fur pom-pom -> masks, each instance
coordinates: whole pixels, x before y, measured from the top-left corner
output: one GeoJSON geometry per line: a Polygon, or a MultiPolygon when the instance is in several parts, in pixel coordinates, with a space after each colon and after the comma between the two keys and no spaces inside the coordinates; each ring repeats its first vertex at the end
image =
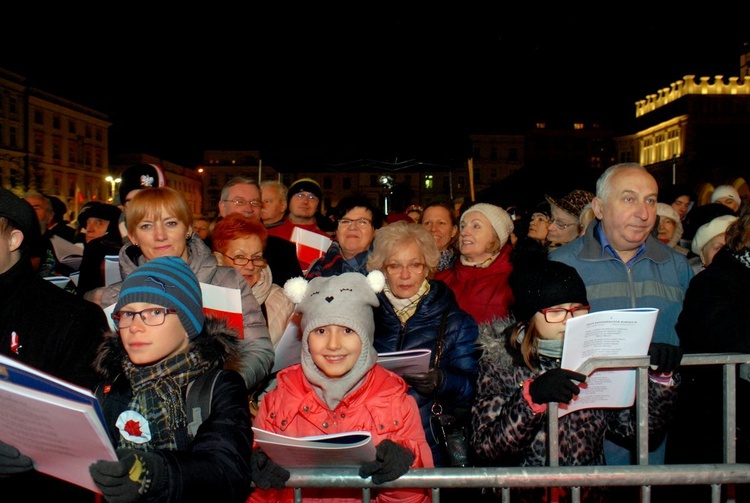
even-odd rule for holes
{"type": "Polygon", "coordinates": [[[297,304],[302,301],[308,286],[308,282],[302,277],[294,277],[296,278],[291,278],[284,283],[284,290],[286,295],[293,303],[297,304]]]}
{"type": "Polygon", "coordinates": [[[374,292],[377,293],[381,292],[384,288],[385,284],[385,277],[383,273],[379,270],[375,270],[370,272],[367,276],[368,281],[370,284],[374,292]]]}

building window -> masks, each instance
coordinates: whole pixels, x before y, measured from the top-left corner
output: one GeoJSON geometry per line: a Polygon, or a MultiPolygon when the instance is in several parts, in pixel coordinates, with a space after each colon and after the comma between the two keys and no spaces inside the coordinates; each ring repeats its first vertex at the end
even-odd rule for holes
{"type": "Polygon", "coordinates": [[[11,97],[9,100],[9,112],[12,114],[17,114],[18,112],[18,102],[16,98],[11,97]]]}
{"type": "Polygon", "coordinates": [[[37,124],[43,125],[44,122],[43,117],[43,112],[40,110],[35,110],[34,115],[34,122],[37,124]]]}
{"type": "Polygon", "coordinates": [[[332,178],[330,177],[324,177],[323,182],[323,188],[326,189],[332,189],[332,178]]]}
{"type": "Polygon", "coordinates": [[[508,156],[508,160],[510,161],[517,162],[519,159],[519,149],[516,147],[512,147],[510,148],[509,149],[508,156]]]}
{"type": "Polygon", "coordinates": [[[581,130],[584,129],[584,124],[582,123],[574,123],[573,125],[573,129],[577,130],[581,130]]]}
{"type": "Polygon", "coordinates": [[[43,156],[44,152],[44,139],[42,133],[38,133],[34,135],[34,154],[36,155],[43,156]]]}
{"type": "Polygon", "coordinates": [[[497,147],[492,147],[490,151],[490,160],[495,161],[498,159],[498,152],[497,147]]]}
{"type": "Polygon", "coordinates": [[[409,187],[411,187],[412,183],[412,176],[410,175],[405,175],[404,178],[404,184],[409,187]]]}
{"type": "Polygon", "coordinates": [[[71,120],[69,120],[68,123],[68,132],[71,134],[75,134],[76,132],[76,125],[75,121],[71,120]]]}
{"type": "Polygon", "coordinates": [[[56,160],[61,160],[62,156],[61,155],[61,141],[58,139],[53,139],[52,145],[53,149],[53,159],[56,160]]]}
{"type": "Polygon", "coordinates": [[[52,120],[53,129],[58,130],[62,129],[61,128],[61,120],[59,116],[53,116],[53,122],[52,120]]]}
{"type": "Polygon", "coordinates": [[[344,177],[342,181],[342,188],[345,189],[351,189],[352,185],[351,181],[352,181],[350,177],[344,177]]]}
{"type": "Polygon", "coordinates": [[[546,129],[546,123],[542,122],[538,122],[537,124],[536,122],[536,129],[546,129]]]}
{"type": "Polygon", "coordinates": [[[9,129],[9,144],[10,146],[15,148],[19,147],[18,135],[17,128],[14,126],[10,126],[9,129]]]}
{"type": "Polygon", "coordinates": [[[370,178],[370,187],[377,187],[379,186],[378,181],[378,176],[376,175],[371,175],[370,178]]]}
{"type": "Polygon", "coordinates": [[[457,181],[456,188],[460,190],[464,189],[466,185],[465,176],[461,175],[457,177],[457,181]]]}
{"type": "Polygon", "coordinates": [[[473,158],[477,159],[481,159],[481,148],[477,146],[476,146],[474,147],[473,148],[473,152],[472,154],[473,158]]]}

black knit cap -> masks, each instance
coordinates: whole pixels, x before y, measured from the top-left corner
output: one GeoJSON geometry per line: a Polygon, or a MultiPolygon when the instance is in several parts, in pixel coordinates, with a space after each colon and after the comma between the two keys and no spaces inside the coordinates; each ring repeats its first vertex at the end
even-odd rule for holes
{"type": "Polygon", "coordinates": [[[527,261],[514,264],[514,268],[509,277],[509,285],[513,293],[515,300],[512,310],[517,321],[527,322],[533,317],[535,313],[549,307],[566,303],[580,303],[584,305],[588,305],[586,289],[582,279],[574,268],[561,262],[551,261],[545,258],[541,260],[527,261]]]}
{"type": "Polygon", "coordinates": [[[294,182],[290,187],[287,194],[287,202],[289,202],[294,195],[301,192],[308,192],[314,194],[318,199],[322,199],[322,191],[320,185],[314,180],[310,178],[303,178],[294,182]]]}
{"type": "Polygon", "coordinates": [[[79,227],[85,228],[88,218],[96,218],[110,222],[118,223],[121,212],[120,208],[114,205],[97,201],[88,201],[81,209],[78,215],[77,220],[79,227]]]}

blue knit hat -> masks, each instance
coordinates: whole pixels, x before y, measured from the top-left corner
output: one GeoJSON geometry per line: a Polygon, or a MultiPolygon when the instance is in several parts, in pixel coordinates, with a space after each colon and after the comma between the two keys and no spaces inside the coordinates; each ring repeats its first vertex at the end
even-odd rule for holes
{"type": "Polygon", "coordinates": [[[117,313],[125,305],[136,302],[151,303],[175,310],[190,339],[201,333],[205,319],[201,289],[198,279],[181,257],[157,257],[138,267],[123,281],[117,303],[113,312],[117,313]]]}

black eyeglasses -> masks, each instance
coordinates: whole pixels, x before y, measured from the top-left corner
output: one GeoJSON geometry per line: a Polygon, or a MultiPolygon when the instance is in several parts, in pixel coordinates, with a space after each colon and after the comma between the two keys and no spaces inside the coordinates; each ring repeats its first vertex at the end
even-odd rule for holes
{"type": "Polygon", "coordinates": [[[317,200],[318,198],[317,196],[311,193],[297,192],[299,193],[295,193],[292,197],[302,200],[303,199],[313,200],[317,200]]]}
{"type": "Polygon", "coordinates": [[[262,207],[262,201],[258,200],[252,200],[250,201],[239,198],[235,199],[227,200],[222,200],[223,202],[228,203],[232,203],[236,206],[241,207],[248,205],[255,207],[262,207]]]}
{"type": "Polygon", "coordinates": [[[350,219],[342,219],[338,220],[338,227],[346,227],[350,226],[354,224],[358,227],[363,227],[371,225],[371,220],[364,218],[354,220],[350,219]]]}
{"type": "Polygon", "coordinates": [[[136,316],[139,315],[143,323],[148,326],[159,326],[163,324],[168,314],[177,314],[176,309],[157,307],[155,308],[148,308],[138,312],[134,311],[121,310],[111,315],[111,316],[117,328],[127,328],[131,326],[136,316]]]}
{"type": "Polygon", "coordinates": [[[574,225],[578,225],[578,222],[568,223],[566,223],[558,219],[551,219],[553,220],[549,220],[551,226],[552,224],[556,225],[559,229],[563,230],[568,227],[574,225]]]}
{"type": "Polygon", "coordinates": [[[569,314],[573,317],[581,316],[589,313],[590,309],[590,305],[584,305],[578,306],[569,309],[563,308],[550,308],[542,309],[541,311],[545,319],[549,323],[561,323],[566,319],[568,314],[569,314]]]}
{"type": "Polygon", "coordinates": [[[234,257],[221,253],[231,260],[235,265],[240,266],[244,266],[251,262],[256,267],[265,267],[267,263],[266,259],[259,257],[255,257],[249,258],[242,255],[238,255],[234,257]]]}

